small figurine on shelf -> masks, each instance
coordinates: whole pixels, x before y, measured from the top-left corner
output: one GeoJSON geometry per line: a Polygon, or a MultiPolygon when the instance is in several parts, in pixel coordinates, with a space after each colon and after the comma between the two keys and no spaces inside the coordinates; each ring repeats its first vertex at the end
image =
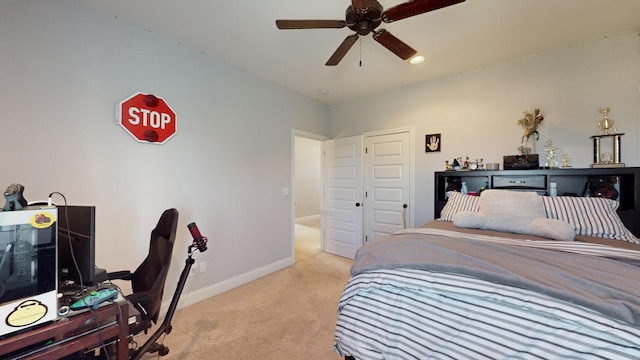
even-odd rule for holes
{"type": "Polygon", "coordinates": [[[448,160],[445,160],[445,169],[446,171],[450,171],[454,169],[453,168],[451,164],[450,164],[448,160]]]}
{"type": "Polygon", "coordinates": [[[547,154],[546,155],[546,167],[549,168],[558,168],[557,157],[557,153],[556,155],[557,148],[554,144],[552,140],[547,140],[546,144],[544,149],[547,154]]]}
{"type": "Polygon", "coordinates": [[[567,154],[563,154],[561,157],[562,164],[562,168],[569,168],[572,166],[570,165],[571,157],[567,154]]]}
{"type": "Polygon", "coordinates": [[[464,162],[463,167],[464,170],[468,170],[469,168],[469,156],[466,156],[466,158],[464,162]]]}
{"type": "Polygon", "coordinates": [[[456,171],[461,169],[461,166],[459,161],[457,158],[453,160],[452,166],[453,170],[457,170],[456,171]]]}

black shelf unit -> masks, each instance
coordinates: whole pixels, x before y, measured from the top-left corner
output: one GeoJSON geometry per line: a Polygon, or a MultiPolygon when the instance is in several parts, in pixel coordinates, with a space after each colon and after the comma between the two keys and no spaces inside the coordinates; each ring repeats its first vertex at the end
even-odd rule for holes
{"type": "Polygon", "coordinates": [[[434,217],[438,218],[442,209],[446,203],[446,191],[449,184],[454,183],[465,182],[469,191],[479,191],[481,186],[488,188],[496,188],[526,191],[534,191],[544,195],[549,195],[550,183],[556,183],[558,196],[584,196],[590,188],[602,182],[612,185],[618,192],[618,199],[620,203],[618,214],[625,225],[633,232],[635,236],[640,237],[640,167],[621,167],[619,168],[572,168],[520,170],[478,171],[445,171],[435,172],[434,213],[434,217]]]}

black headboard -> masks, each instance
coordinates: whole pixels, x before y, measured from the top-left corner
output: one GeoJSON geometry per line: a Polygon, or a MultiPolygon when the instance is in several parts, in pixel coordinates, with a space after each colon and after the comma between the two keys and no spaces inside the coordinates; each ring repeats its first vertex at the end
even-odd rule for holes
{"type": "Polygon", "coordinates": [[[469,191],[479,191],[480,187],[512,189],[527,191],[535,191],[539,193],[548,195],[553,182],[556,186],[558,195],[570,196],[601,195],[608,196],[615,195],[619,205],[617,212],[621,220],[625,225],[635,236],[640,238],[640,167],[620,167],[622,168],[552,169],[490,171],[448,171],[434,172],[434,218],[439,218],[442,209],[446,203],[446,193],[451,184],[458,184],[465,181],[469,191]],[[614,190],[608,193],[595,194],[593,190],[602,184],[609,186],[614,190]]]}

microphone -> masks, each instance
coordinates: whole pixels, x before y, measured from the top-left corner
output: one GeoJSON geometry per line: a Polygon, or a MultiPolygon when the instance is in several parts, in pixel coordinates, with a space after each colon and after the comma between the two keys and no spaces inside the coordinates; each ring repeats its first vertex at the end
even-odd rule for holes
{"type": "Polygon", "coordinates": [[[194,240],[193,243],[201,253],[207,250],[207,248],[206,244],[208,240],[207,237],[203,237],[200,232],[195,222],[193,222],[187,225],[187,226],[194,240]]]}

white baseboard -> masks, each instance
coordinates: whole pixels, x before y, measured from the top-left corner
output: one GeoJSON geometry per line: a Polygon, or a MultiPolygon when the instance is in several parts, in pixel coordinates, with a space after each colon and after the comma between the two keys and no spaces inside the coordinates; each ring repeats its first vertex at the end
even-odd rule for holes
{"type": "MultiPolygon", "coordinates": [[[[214,296],[262,277],[292,265],[296,262],[293,257],[289,257],[262,267],[212,285],[195,290],[187,293],[183,293],[178,304],[177,309],[181,309],[207,299],[214,296]]],[[[171,299],[162,302],[161,314],[165,314],[169,307],[171,299]]]]}

